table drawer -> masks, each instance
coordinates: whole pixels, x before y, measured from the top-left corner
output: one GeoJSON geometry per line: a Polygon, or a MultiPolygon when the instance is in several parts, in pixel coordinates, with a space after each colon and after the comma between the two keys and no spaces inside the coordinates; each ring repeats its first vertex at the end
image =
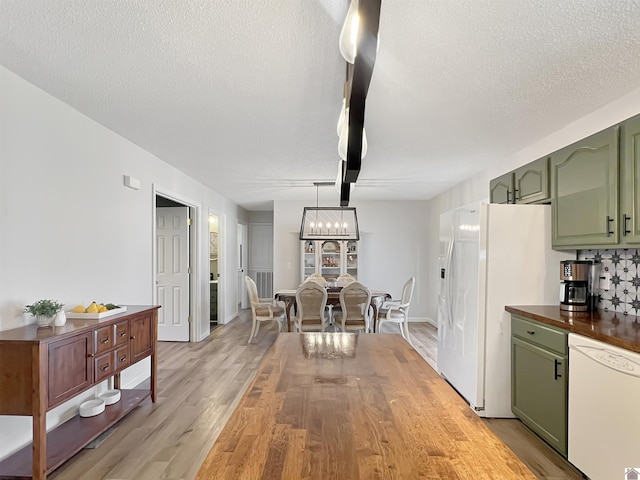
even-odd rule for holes
{"type": "Polygon", "coordinates": [[[99,382],[111,376],[115,373],[114,358],[114,352],[109,352],[100,356],[95,358],[95,383],[99,382]]]}
{"type": "Polygon", "coordinates": [[[95,350],[97,356],[111,349],[114,345],[114,330],[112,325],[95,329],[95,350]]]}
{"type": "Polygon", "coordinates": [[[549,350],[554,351],[562,355],[568,355],[567,336],[567,332],[562,330],[551,327],[538,322],[532,321],[512,315],[512,335],[519,337],[529,342],[540,346],[549,350]]]}
{"type": "Polygon", "coordinates": [[[116,371],[120,371],[129,366],[130,362],[129,351],[129,345],[127,345],[119,348],[114,352],[115,358],[116,371]]]}
{"type": "Polygon", "coordinates": [[[115,345],[117,346],[124,345],[128,345],[129,339],[129,321],[125,321],[115,324],[115,345]]]}

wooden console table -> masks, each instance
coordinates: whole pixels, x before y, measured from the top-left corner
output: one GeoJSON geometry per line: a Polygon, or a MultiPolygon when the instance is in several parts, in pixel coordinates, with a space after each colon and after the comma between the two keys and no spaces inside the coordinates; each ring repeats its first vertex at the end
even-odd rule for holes
{"type": "Polygon", "coordinates": [[[35,324],[0,332],[0,415],[33,416],[33,443],[0,462],[0,478],[24,478],[43,479],[86,445],[124,417],[149,396],[155,403],[157,376],[157,306],[128,306],[126,312],[97,320],[70,320],[62,327],[39,327],[35,324]],[[76,416],[47,433],[46,428],[46,412],[107,379],[114,376],[114,388],[120,388],[120,372],[150,355],[151,359],[150,389],[121,390],[121,401],[106,407],[105,412],[94,417],[84,418],[76,416]]]}

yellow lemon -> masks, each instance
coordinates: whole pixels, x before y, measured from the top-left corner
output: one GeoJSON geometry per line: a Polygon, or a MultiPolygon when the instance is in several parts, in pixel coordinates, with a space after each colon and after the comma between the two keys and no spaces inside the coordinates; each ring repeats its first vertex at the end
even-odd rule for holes
{"type": "Polygon", "coordinates": [[[84,313],[85,311],[85,307],[82,305],[77,305],[72,311],[72,312],[77,313],[84,313]]]}
{"type": "Polygon", "coordinates": [[[104,305],[100,305],[98,308],[98,312],[100,313],[108,311],[107,310],[107,309],[104,305]]]}
{"type": "Polygon", "coordinates": [[[86,313],[98,313],[98,308],[96,304],[94,303],[93,303],[86,309],[86,313]]]}

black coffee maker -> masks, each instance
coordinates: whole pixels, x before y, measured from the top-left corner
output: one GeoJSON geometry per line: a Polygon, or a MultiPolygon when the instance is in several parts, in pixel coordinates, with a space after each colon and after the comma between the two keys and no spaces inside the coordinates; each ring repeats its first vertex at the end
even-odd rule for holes
{"type": "Polygon", "coordinates": [[[590,289],[589,285],[591,272],[593,264],[591,260],[565,260],[560,262],[560,277],[561,281],[560,296],[560,309],[563,310],[577,312],[585,312],[590,310],[590,289]]]}

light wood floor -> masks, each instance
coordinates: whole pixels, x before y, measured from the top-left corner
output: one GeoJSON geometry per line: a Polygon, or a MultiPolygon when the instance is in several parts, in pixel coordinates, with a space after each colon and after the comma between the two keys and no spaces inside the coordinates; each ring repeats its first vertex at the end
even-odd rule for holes
{"type": "MultiPolygon", "coordinates": [[[[161,342],[159,346],[158,401],[152,405],[150,401],[138,407],[120,423],[110,436],[97,448],[83,450],[48,478],[56,480],[159,480],[192,480],[234,408],[250,382],[266,352],[275,340],[277,334],[274,326],[262,327],[253,344],[247,345],[250,328],[250,311],[242,311],[240,316],[227,325],[217,326],[207,340],[194,344],[161,342]]],[[[492,419],[487,421],[488,425],[540,479],[582,479],[580,474],[518,421],[492,419]]],[[[435,366],[436,356],[436,329],[428,323],[412,323],[410,327],[415,347],[430,365],[435,366]]]]}

